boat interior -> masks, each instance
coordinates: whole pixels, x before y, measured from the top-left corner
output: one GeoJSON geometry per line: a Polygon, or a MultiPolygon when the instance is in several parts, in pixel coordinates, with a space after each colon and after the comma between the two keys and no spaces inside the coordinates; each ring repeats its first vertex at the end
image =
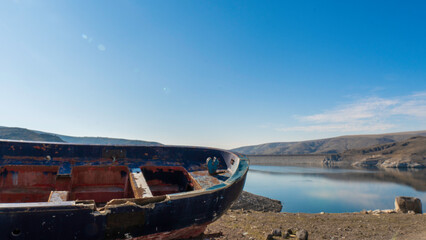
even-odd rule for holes
{"type": "Polygon", "coordinates": [[[0,203],[55,202],[89,200],[94,201],[97,207],[101,207],[114,199],[147,198],[169,194],[182,193],[205,189],[224,182],[232,175],[230,169],[224,167],[218,169],[217,174],[211,175],[205,166],[188,172],[184,166],[143,166],[135,168],[121,165],[103,165],[93,166],[89,165],[73,166],[65,170],[59,166],[39,165],[2,165],[0,169],[0,203]]]}

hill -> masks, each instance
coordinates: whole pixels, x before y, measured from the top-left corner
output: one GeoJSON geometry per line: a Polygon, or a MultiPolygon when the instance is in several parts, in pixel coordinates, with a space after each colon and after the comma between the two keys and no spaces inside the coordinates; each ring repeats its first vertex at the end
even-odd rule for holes
{"type": "Polygon", "coordinates": [[[116,138],[98,137],[76,137],[61,135],[56,135],[58,136],[63,140],[66,142],[72,143],[85,144],[96,144],[117,145],[126,145],[147,146],[157,146],[164,145],[157,142],[144,141],[140,140],[133,140],[116,138]]]}
{"type": "Polygon", "coordinates": [[[0,127],[0,139],[15,140],[37,141],[54,142],[62,142],[82,144],[94,144],[117,145],[128,145],[151,146],[159,146],[163,144],[156,142],[145,141],[139,140],[132,140],[116,138],[96,137],[78,137],[62,135],[52,133],[48,133],[39,131],[13,127],[0,127]]]}
{"type": "Polygon", "coordinates": [[[18,128],[12,127],[13,128],[5,127],[0,127],[0,139],[15,140],[37,141],[54,142],[64,142],[62,139],[57,136],[51,134],[39,132],[37,132],[30,130],[22,128],[18,128]]]}
{"type": "Polygon", "coordinates": [[[419,168],[426,167],[426,137],[419,136],[417,137],[413,137],[403,141],[393,143],[381,144],[365,148],[348,150],[339,155],[341,161],[348,161],[352,162],[352,165],[364,167],[402,168],[419,168]]]}
{"type": "Polygon", "coordinates": [[[426,136],[426,130],[422,131],[406,132],[384,134],[364,135],[355,135],[343,136],[332,138],[294,142],[283,142],[269,143],[251,146],[248,146],[232,149],[232,151],[238,152],[249,155],[282,155],[305,154],[320,154],[341,153],[347,150],[363,148],[379,144],[393,143],[405,140],[415,136],[426,136]]]}

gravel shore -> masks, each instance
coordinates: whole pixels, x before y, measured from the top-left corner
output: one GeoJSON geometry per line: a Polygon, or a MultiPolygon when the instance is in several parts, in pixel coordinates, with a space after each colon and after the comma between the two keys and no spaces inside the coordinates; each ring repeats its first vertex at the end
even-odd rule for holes
{"type": "MultiPolygon", "coordinates": [[[[413,214],[391,213],[374,214],[358,213],[326,213],[320,214],[263,212],[247,210],[230,210],[217,221],[208,226],[204,234],[198,239],[265,239],[275,229],[280,229],[284,232],[288,229],[295,231],[302,229],[308,230],[309,235],[309,239],[351,239],[355,240],[366,239],[426,239],[426,214],[413,214]]],[[[280,236],[273,239],[283,239],[280,236]]]]}
{"type": "MultiPolygon", "coordinates": [[[[396,213],[392,210],[386,211],[363,211],[359,213],[320,213],[316,214],[300,213],[287,213],[281,212],[282,206],[280,201],[253,194],[247,192],[243,192],[240,197],[233,205],[230,210],[226,213],[217,221],[209,225],[203,235],[195,239],[205,240],[209,239],[213,240],[226,239],[264,239],[275,230],[283,233],[290,229],[294,232],[302,229],[307,231],[309,235],[309,239],[351,239],[355,240],[366,239],[413,239],[417,240],[426,239],[426,214],[410,214],[396,213]]],[[[275,237],[272,239],[285,239],[281,237],[275,237]]]]}

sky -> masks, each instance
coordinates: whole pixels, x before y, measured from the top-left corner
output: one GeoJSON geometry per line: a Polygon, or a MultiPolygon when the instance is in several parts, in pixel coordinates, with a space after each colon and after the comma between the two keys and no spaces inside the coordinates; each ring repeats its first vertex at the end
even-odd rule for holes
{"type": "Polygon", "coordinates": [[[297,141],[346,135],[426,130],[426,1],[231,1],[227,0],[207,1],[184,0],[166,1],[140,1],[84,0],[66,1],[5,0],[0,2],[0,110],[0,126],[19,127],[74,136],[101,136],[156,141],[164,144],[206,146],[229,149],[242,146],[273,142],[297,141]]]}

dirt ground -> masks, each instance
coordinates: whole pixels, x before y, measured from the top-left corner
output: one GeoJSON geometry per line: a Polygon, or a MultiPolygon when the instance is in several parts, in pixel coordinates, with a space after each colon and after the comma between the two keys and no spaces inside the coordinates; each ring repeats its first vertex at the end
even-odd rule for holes
{"type": "MultiPolygon", "coordinates": [[[[356,213],[340,213],[334,214],[326,213],[322,214],[288,213],[260,212],[248,210],[230,210],[217,221],[208,226],[204,234],[196,239],[265,239],[275,229],[281,229],[283,233],[290,229],[294,231],[304,229],[308,231],[309,239],[352,239],[356,240],[363,239],[426,239],[426,214],[413,214],[391,213],[374,214],[356,213]]],[[[274,239],[284,239],[281,237],[274,237],[274,239]]]]}

